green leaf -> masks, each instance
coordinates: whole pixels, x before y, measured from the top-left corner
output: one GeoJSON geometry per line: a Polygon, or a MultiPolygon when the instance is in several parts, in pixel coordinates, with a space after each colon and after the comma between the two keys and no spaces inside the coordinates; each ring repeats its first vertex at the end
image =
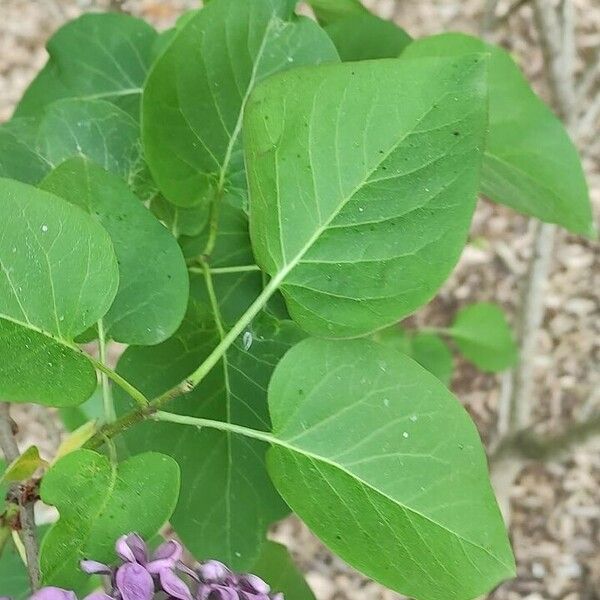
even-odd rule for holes
{"type": "Polygon", "coordinates": [[[67,431],[72,432],[78,429],[90,421],[101,421],[104,417],[104,412],[102,392],[102,388],[98,386],[90,398],[80,405],[75,407],[65,407],[59,409],[60,418],[67,431]]]}
{"type": "Polygon", "coordinates": [[[30,446],[8,466],[0,478],[0,483],[12,482],[25,480],[32,476],[38,468],[49,465],[40,455],[37,446],[30,446]]]}
{"type": "Polygon", "coordinates": [[[11,539],[9,540],[0,557],[0,590],[2,594],[14,600],[27,600],[31,595],[29,578],[26,567],[23,562],[11,539]]]}
{"type": "Polygon", "coordinates": [[[11,402],[35,402],[57,406],[78,405],[91,395],[96,386],[95,371],[88,358],[74,346],[73,339],[102,317],[110,308],[118,286],[118,266],[110,239],[104,229],[80,209],[49,193],[15,181],[1,179],[0,184],[0,213],[4,216],[3,233],[0,243],[0,397],[11,402]]]}
{"type": "Polygon", "coordinates": [[[361,60],[398,57],[402,51],[412,40],[406,32],[392,22],[382,19],[369,13],[354,15],[337,20],[330,24],[325,29],[337,48],[340,57],[344,62],[361,60]]]}
{"type": "Polygon", "coordinates": [[[407,331],[400,326],[396,324],[392,326],[378,331],[373,334],[372,338],[374,341],[403,354],[411,355],[411,339],[407,331]]]}
{"type": "MultiPolygon", "coordinates": [[[[136,452],[151,449],[170,453],[182,468],[182,486],[179,503],[170,522],[189,550],[199,559],[216,558],[237,569],[249,569],[258,557],[269,525],[286,514],[287,509],[270,482],[264,465],[265,443],[207,429],[182,428],[166,423],[145,423],[125,435],[127,447],[136,452]]],[[[228,350],[223,359],[192,392],[172,403],[169,408],[177,413],[226,421],[267,430],[269,426],[266,391],[271,374],[280,358],[301,335],[294,323],[277,321],[263,314],[228,350]]],[[[149,348],[129,347],[118,363],[117,371],[151,397],[163,393],[186,377],[208,356],[220,339],[214,319],[206,301],[193,303],[183,324],[176,336],[157,346],[149,348]]],[[[125,399],[119,391],[116,398],[125,399]]]]}
{"type": "Polygon", "coordinates": [[[84,15],[66,24],[51,37],[47,45],[49,56],[48,62],[26,91],[16,110],[18,116],[37,116],[53,101],[66,98],[104,99],[117,105],[134,116],[138,116],[141,90],[152,59],[153,47],[158,36],[155,30],[144,21],[124,14],[112,13],[98,13],[84,15]]]}
{"type": "Polygon", "coordinates": [[[73,157],[85,156],[105,169],[120,176],[130,183],[134,182],[145,167],[141,154],[138,124],[125,112],[108,102],[101,100],[80,100],[74,99],[55,102],[47,109],[39,126],[37,144],[39,152],[54,168],[66,160],[73,157]]]}
{"type": "Polygon", "coordinates": [[[350,16],[360,16],[366,14],[370,14],[360,0],[307,0],[320,24],[325,26],[329,24],[350,16]]]}
{"type": "Polygon", "coordinates": [[[80,207],[94,217],[107,231],[111,238],[119,266],[119,288],[112,306],[104,318],[104,325],[108,336],[117,341],[130,344],[147,345],[160,343],[172,335],[178,328],[186,311],[189,289],[187,270],[183,256],[175,238],[169,233],[131,192],[122,180],[83,158],[73,158],[63,163],[47,176],[40,186],[80,207]]]}
{"type": "MultiPolygon", "coordinates": [[[[150,207],[153,214],[164,223],[176,238],[183,236],[197,236],[205,229],[208,223],[209,214],[205,206],[198,206],[189,208],[179,207],[167,201],[162,195],[158,194],[151,200],[150,207]]],[[[201,254],[203,247],[196,255],[201,254]]]]}
{"type": "Polygon", "coordinates": [[[453,325],[448,331],[463,354],[481,370],[494,372],[505,370],[514,364],[518,357],[518,350],[514,340],[513,335],[504,313],[500,307],[491,303],[483,302],[466,306],[457,313],[453,325]]]}
{"type": "Polygon", "coordinates": [[[269,387],[269,404],[276,444],[268,452],[267,461],[272,480],[288,504],[327,545],[349,564],[394,590],[420,600],[467,600],[490,590],[496,583],[514,575],[514,562],[503,523],[489,482],[485,455],[475,427],[462,406],[440,381],[406,356],[367,340],[331,341],[308,339],[291,349],[277,367],[269,387]]]}
{"type": "Polygon", "coordinates": [[[258,82],[275,72],[295,66],[337,59],[336,51],[326,34],[313,22],[304,18],[290,17],[287,0],[214,0],[184,25],[154,65],[145,87],[143,97],[143,137],[145,154],[156,182],[167,199],[180,206],[190,206],[209,201],[215,193],[220,196],[224,191],[240,205],[245,201],[246,186],[240,138],[243,112],[249,93],[258,82]]]}
{"type": "Polygon", "coordinates": [[[509,54],[500,48],[463,34],[444,34],[413,42],[401,56],[408,58],[427,55],[446,56],[482,51],[489,52],[489,129],[482,171],[481,191],[491,199],[547,222],[556,223],[576,233],[587,235],[595,235],[588,190],[578,154],[563,125],[543,102],[538,98],[509,54]]]}
{"type": "Polygon", "coordinates": [[[0,125],[0,177],[11,178],[25,183],[34,184],[38,183],[51,167],[43,156],[41,156],[35,145],[35,135],[38,128],[32,119],[19,118],[0,125]]]}
{"type": "Polygon", "coordinates": [[[179,469],[177,463],[168,456],[151,452],[135,456],[119,464],[112,464],[107,457],[89,450],[77,450],[59,460],[43,479],[40,490],[42,500],[58,509],[60,518],[43,539],[40,552],[40,563],[44,584],[70,588],[80,585],[88,577],[79,570],[79,562],[83,557],[109,563],[115,562],[114,543],[119,536],[136,530],[144,539],[153,536],[171,516],[179,492],[179,469]]]}
{"type": "Polygon", "coordinates": [[[474,208],[486,122],[485,61],[478,55],[448,59],[382,60],[298,69],[270,78],[255,90],[246,111],[244,140],[251,202],[250,211],[251,236],[257,263],[280,285],[292,318],[307,331],[316,335],[349,337],[365,334],[395,322],[429,300],[454,266],[465,242],[474,208]]]}
{"type": "Polygon", "coordinates": [[[411,350],[409,354],[413,359],[435,376],[447,386],[451,379],[453,371],[453,358],[452,353],[444,341],[438,335],[427,333],[418,333],[411,338],[411,350]]]}
{"type": "Polygon", "coordinates": [[[262,552],[258,560],[251,569],[252,573],[256,574],[269,584],[273,592],[282,592],[286,600],[315,600],[315,597],[300,571],[290,556],[285,546],[280,544],[268,541],[263,546],[262,552]]]}

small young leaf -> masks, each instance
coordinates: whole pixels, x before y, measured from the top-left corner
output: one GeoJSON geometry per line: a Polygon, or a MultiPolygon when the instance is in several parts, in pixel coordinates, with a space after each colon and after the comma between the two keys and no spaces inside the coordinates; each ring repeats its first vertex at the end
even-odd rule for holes
{"type": "Polygon", "coordinates": [[[486,592],[501,580],[514,575],[514,562],[504,526],[489,482],[485,455],[475,427],[463,408],[440,381],[406,356],[367,340],[331,341],[308,339],[293,347],[277,366],[269,387],[269,405],[276,442],[266,455],[269,471],[276,486],[289,505],[329,547],[356,568],[394,590],[420,600],[467,600],[486,592]]]}
{"type": "Polygon", "coordinates": [[[140,345],[148,345],[160,343],[172,335],[180,325],[186,310],[189,290],[188,274],[184,259],[176,240],[171,235],[130,191],[123,181],[84,158],[73,158],[64,162],[45,178],[40,187],[63,198],[90,213],[109,232],[119,265],[119,288],[112,306],[103,319],[107,335],[119,342],[140,345]]]}
{"type": "Polygon", "coordinates": [[[47,192],[11,180],[1,179],[0,184],[0,213],[4,216],[3,233],[0,243],[0,397],[11,402],[35,402],[57,406],[78,405],[91,395],[96,386],[96,375],[91,363],[73,344],[74,337],[83,332],[107,312],[115,296],[118,284],[118,267],[110,238],[103,228],[80,209],[47,192]]]}
{"type": "Polygon", "coordinates": [[[107,457],[89,450],[77,450],[59,460],[43,478],[40,491],[42,500],[58,509],[60,518],[43,539],[40,552],[40,564],[44,584],[71,588],[88,579],[79,569],[79,562],[83,557],[109,563],[115,562],[114,543],[119,536],[135,530],[147,539],[153,536],[170,517],[177,501],[179,489],[179,469],[177,463],[168,456],[150,452],[133,457],[119,464],[111,464],[107,457]]]}
{"type": "Polygon", "coordinates": [[[401,56],[408,58],[419,56],[448,56],[480,51],[489,52],[489,134],[487,139],[482,172],[481,191],[491,199],[548,222],[556,223],[576,233],[593,236],[594,228],[588,190],[578,153],[562,124],[532,90],[520,70],[507,52],[498,47],[466,35],[449,33],[414,41],[401,56]]]}
{"type": "MultiPolygon", "coordinates": [[[[149,449],[167,452],[177,460],[182,469],[182,487],[179,503],[170,521],[181,539],[198,559],[217,558],[237,569],[248,570],[259,555],[269,524],[287,514],[287,508],[269,481],[264,462],[265,444],[227,433],[208,430],[182,429],[167,423],[141,424],[125,436],[127,447],[136,452],[149,449]]],[[[238,339],[221,361],[194,391],[173,403],[172,410],[177,413],[232,422],[265,430],[269,428],[266,390],[272,371],[280,358],[301,335],[292,322],[278,322],[264,314],[253,322],[252,329],[238,339]]],[[[194,303],[179,332],[170,340],[151,348],[132,347],[126,350],[118,364],[118,372],[151,397],[166,391],[191,373],[212,350],[220,339],[212,316],[204,304],[194,303]]],[[[237,281],[233,289],[240,289],[237,281]]]]}
{"type": "Polygon", "coordinates": [[[337,48],[340,58],[345,62],[384,58],[394,58],[399,56],[402,51],[412,40],[406,32],[392,22],[380,18],[370,13],[354,15],[337,20],[330,24],[325,29],[337,48]]]}
{"type": "Polygon", "coordinates": [[[8,466],[0,478],[0,483],[7,483],[18,481],[22,481],[32,476],[38,468],[45,467],[49,464],[40,456],[38,446],[30,446],[14,461],[8,466]]]}
{"type": "Polygon", "coordinates": [[[251,238],[257,262],[281,286],[291,317],[311,335],[343,337],[362,335],[394,323],[428,300],[452,270],[464,245],[474,208],[486,125],[485,60],[479,55],[458,58],[406,60],[388,59],[297,69],[271,77],[255,90],[246,110],[244,141],[250,193],[251,238]]]}
{"type": "Polygon", "coordinates": [[[144,150],[153,175],[160,189],[167,199],[180,206],[190,206],[209,201],[215,192],[221,195],[225,186],[228,196],[235,197],[239,206],[245,201],[245,176],[240,140],[242,117],[249,93],[258,82],[275,72],[295,66],[337,59],[335,48],[325,33],[313,22],[304,18],[290,17],[289,1],[284,0],[213,0],[176,32],[175,37],[154,65],[144,89],[142,110],[144,150]]]}
{"type": "Polygon", "coordinates": [[[360,0],[308,0],[308,3],[311,7],[320,24],[325,26],[329,24],[350,16],[369,14],[368,10],[364,6],[360,0]]]}
{"type": "Polygon", "coordinates": [[[482,370],[494,372],[504,370],[512,366],[517,361],[518,351],[511,330],[504,313],[500,307],[491,303],[483,302],[466,306],[457,313],[453,325],[448,331],[465,357],[482,370]]]}
{"type": "Polygon", "coordinates": [[[250,571],[269,583],[272,591],[283,593],[285,600],[316,600],[314,595],[297,566],[294,562],[285,546],[269,541],[263,545],[261,554],[256,563],[251,567],[250,571]]]}
{"type": "Polygon", "coordinates": [[[435,376],[447,386],[451,379],[453,371],[453,357],[451,351],[443,340],[438,335],[426,333],[418,333],[411,338],[411,350],[409,354],[413,359],[435,376]]]}
{"type": "Polygon", "coordinates": [[[156,31],[144,21],[124,14],[112,13],[89,13],[66,24],[51,37],[47,45],[49,56],[48,62],[26,91],[16,110],[17,116],[36,116],[42,113],[43,109],[55,100],[66,98],[102,99],[112,102],[136,117],[139,113],[141,89],[151,62],[153,49],[157,36],[156,31]]]}

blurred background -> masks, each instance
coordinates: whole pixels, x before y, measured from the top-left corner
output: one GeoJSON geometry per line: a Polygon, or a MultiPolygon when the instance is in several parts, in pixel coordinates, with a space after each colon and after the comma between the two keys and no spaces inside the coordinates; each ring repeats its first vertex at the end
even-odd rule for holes
{"type": "MultiPolygon", "coordinates": [[[[492,463],[493,480],[510,529],[518,567],[518,578],[501,586],[488,597],[495,600],[526,599],[600,600],[600,426],[595,428],[585,441],[576,439],[560,452],[553,452],[543,461],[518,456],[492,463]]],[[[543,323],[529,360],[534,378],[526,399],[531,409],[530,424],[539,435],[559,435],[575,423],[591,423],[600,413],[600,244],[557,230],[550,259],[548,280],[542,289],[539,313],[543,323]]],[[[502,305],[513,324],[518,325],[537,224],[505,207],[480,201],[468,243],[459,265],[436,299],[412,318],[415,325],[447,325],[460,305],[488,299],[502,305]]],[[[393,20],[415,37],[446,31],[461,31],[480,35],[510,50],[538,93],[551,104],[556,101],[548,76],[532,3],[526,0],[364,0],[374,13],[393,20]]],[[[170,26],[183,11],[199,5],[193,0],[0,0],[0,122],[8,119],[21,94],[46,59],[45,41],[62,23],[86,11],[121,10],[146,19],[160,29],[170,26]]],[[[600,0],[571,0],[575,54],[570,57],[574,69],[573,108],[568,116],[572,134],[581,153],[597,220],[600,213],[600,0]]],[[[273,537],[289,546],[319,600],[392,600],[400,597],[361,577],[328,552],[301,523],[292,518],[274,527],[273,537]]],[[[471,413],[488,448],[493,448],[511,389],[510,375],[486,375],[458,358],[452,388],[471,413]]],[[[50,455],[63,435],[55,415],[41,408],[15,406],[14,413],[23,443],[35,442],[50,455]]]]}

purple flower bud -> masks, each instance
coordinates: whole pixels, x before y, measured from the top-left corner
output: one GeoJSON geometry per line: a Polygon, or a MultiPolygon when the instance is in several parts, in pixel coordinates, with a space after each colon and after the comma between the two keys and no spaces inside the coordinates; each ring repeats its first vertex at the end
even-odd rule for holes
{"type": "Polygon", "coordinates": [[[174,564],[181,559],[182,553],[182,547],[177,541],[173,540],[168,540],[160,545],[153,553],[152,560],[160,560],[167,559],[172,560],[174,564]]]}
{"type": "Polygon", "coordinates": [[[241,574],[238,579],[238,585],[243,591],[247,591],[256,594],[261,594],[265,595],[269,594],[270,590],[270,586],[257,576],[252,574],[241,574]]]}
{"type": "Polygon", "coordinates": [[[173,571],[167,568],[162,570],[159,574],[159,578],[161,589],[169,595],[169,596],[178,600],[192,600],[192,597],[188,587],[173,571]]]}
{"type": "Polygon", "coordinates": [[[139,535],[135,533],[130,533],[119,538],[116,543],[115,548],[117,554],[124,562],[137,563],[145,565],[148,559],[147,547],[145,543],[139,535]]]}
{"type": "Polygon", "coordinates": [[[197,600],[239,600],[239,596],[236,590],[230,587],[218,585],[210,585],[200,584],[198,591],[197,600]]]}
{"type": "Polygon", "coordinates": [[[216,560],[210,560],[201,564],[198,568],[198,573],[201,580],[205,583],[222,583],[231,575],[231,571],[222,563],[216,560]]]}
{"type": "Polygon", "coordinates": [[[143,566],[135,563],[125,563],[116,571],[115,581],[116,587],[123,600],[152,600],[154,593],[154,583],[152,577],[143,566]]]}
{"type": "Polygon", "coordinates": [[[70,591],[60,588],[49,586],[40,589],[34,593],[30,596],[30,600],[77,600],[76,596],[74,592],[70,591]]]}
{"type": "Polygon", "coordinates": [[[180,544],[174,540],[170,540],[160,545],[153,554],[151,561],[146,564],[146,567],[149,572],[154,575],[158,574],[165,569],[174,569],[180,560],[182,555],[182,548],[180,544]]]}
{"type": "Polygon", "coordinates": [[[111,568],[107,565],[93,560],[80,560],[80,567],[83,572],[90,575],[95,574],[106,575],[110,575],[112,572],[111,568]]]}

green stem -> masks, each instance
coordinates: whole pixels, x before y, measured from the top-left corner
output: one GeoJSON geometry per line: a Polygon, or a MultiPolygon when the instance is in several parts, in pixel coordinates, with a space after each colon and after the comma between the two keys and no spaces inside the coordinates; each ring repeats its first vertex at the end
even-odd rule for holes
{"type": "MultiPolygon", "coordinates": [[[[116,421],[116,413],[108,376],[105,372],[101,372],[101,381],[103,401],[104,414],[106,422],[109,423],[116,421]]],[[[103,365],[107,365],[107,346],[103,321],[100,319],[97,323],[99,343],[99,357],[100,361],[103,365]]]]}
{"type": "Polygon", "coordinates": [[[277,274],[267,285],[256,299],[232,328],[224,336],[221,341],[212,352],[198,368],[181,383],[153,400],[150,405],[157,409],[163,406],[166,402],[179,395],[190,391],[197,386],[221,358],[226,351],[263,307],[269,299],[277,290],[283,279],[287,274],[287,269],[277,274]]]}
{"type": "Polygon", "coordinates": [[[232,423],[183,415],[162,411],[158,411],[152,415],[151,419],[159,421],[192,426],[200,428],[205,427],[227,432],[240,434],[245,436],[272,444],[280,445],[282,443],[270,433],[249,428],[232,423]]]}
{"type": "Polygon", "coordinates": [[[86,358],[88,358],[100,372],[104,374],[117,385],[123,389],[138,405],[142,409],[147,409],[150,403],[146,396],[125,379],[109,367],[103,363],[86,354],[86,358]]]}
{"type": "MultiPolygon", "coordinates": [[[[111,438],[141,421],[152,416],[171,400],[194,389],[218,362],[232,344],[277,290],[282,282],[294,265],[290,264],[271,279],[264,289],[229,332],[222,339],[205,361],[189,376],[183,381],[147,404],[138,402],[141,407],[137,410],[129,412],[113,423],[108,424],[102,428],[86,443],[85,447],[94,449],[102,446],[106,438],[111,438]]],[[[133,386],[121,379],[121,383],[125,383],[134,390],[133,386]]]]}
{"type": "MultiPolygon", "coordinates": [[[[257,265],[241,265],[243,266],[221,267],[213,268],[209,268],[210,275],[225,274],[233,274],[238,273],[260,271],[260,267],[257,265]]],[[[188,270],[193,273],[205,274],[204,267],[195,267],[191,266],[193,267],[188,267],[188,270]]]]}

